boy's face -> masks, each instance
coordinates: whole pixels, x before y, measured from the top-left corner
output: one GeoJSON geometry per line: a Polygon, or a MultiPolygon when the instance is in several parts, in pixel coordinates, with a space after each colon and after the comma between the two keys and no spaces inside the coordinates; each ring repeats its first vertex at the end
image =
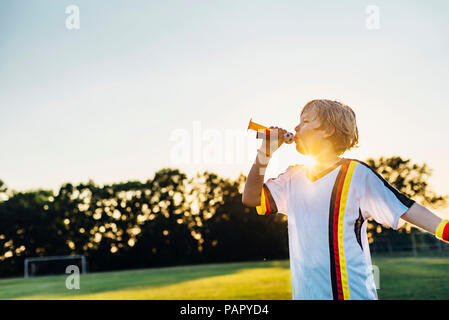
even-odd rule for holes
{"type": "Polygon", "coordinates": [[[321,125],[321,122],[312,110],[307,111],[303,113],[303,114],[300,118],[300,122],[295,128],[296,133],[295,138],[296,148],[301,154],[314,156],[318,154],[323,151],[323,148],[329,147],[330,142],[327,138],[330,136],[325,131],[318,129],[321,125]]]}

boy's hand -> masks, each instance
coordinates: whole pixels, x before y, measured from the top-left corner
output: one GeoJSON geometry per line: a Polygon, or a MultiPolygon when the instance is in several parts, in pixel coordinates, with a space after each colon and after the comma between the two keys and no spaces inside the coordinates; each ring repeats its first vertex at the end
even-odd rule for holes
{"type": "Polygon", "coordinates": [[[271,157],[274,152],[284,143],[284,134],[288,132],[287,131],[281,128],[271,126],[270,129],[271,130],[270,135],[265,135],[265,137],[262,142],[261,149],[260,147],[259,152],[263,152],[265,156],[270,157],[271,157]]]}

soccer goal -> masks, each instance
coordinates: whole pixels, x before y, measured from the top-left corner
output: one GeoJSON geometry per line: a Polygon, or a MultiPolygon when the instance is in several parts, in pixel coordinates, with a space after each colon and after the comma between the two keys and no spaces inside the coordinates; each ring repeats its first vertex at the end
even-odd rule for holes
{"type": "Polygon", "coordinates": [[[48,275],[65,274],[67,266],[72,265],[77,266],[80,270],[82,274],[87,273],[86,259],[84,255],[68,255],[64,256],[37,257],[29,258],[24,259],[24,277],[27,278],[35,276],[48,275]]]}

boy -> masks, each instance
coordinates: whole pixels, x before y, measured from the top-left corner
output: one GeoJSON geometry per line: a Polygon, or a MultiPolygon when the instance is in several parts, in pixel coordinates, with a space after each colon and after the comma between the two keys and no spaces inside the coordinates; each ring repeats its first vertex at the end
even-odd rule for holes
{"type": "Polygon", "coordinates": [[[295,129],[295,140],[297,152],[315,157],[316,165],[310,168],[301,165],[291,166],[275,179],[269,179],[264,184],[264,171],[272,155],[283,143],[283,134],[287,131],[276,127],[271,127],[278,135],[279,141],[264,140],[248,176],[243,194],[242,201],[246,206],[257,207],[258,214],[283,213],[288,215],[289,249],[293,299],[378,299],[374,282],[365,222],[369,217],[396,230],[400,227],[400,218],[436,235],[440,240],[449,241],[449,221],[441,219],[430,211],[398,191],[370,167],[362,161],[340,157],[346,150],[356,146],[358,142],[358,133],[355,114],[351,108],[337,101],[323,100],[312,100],[305,105],[300,116],[300,123],[295,129]]]}

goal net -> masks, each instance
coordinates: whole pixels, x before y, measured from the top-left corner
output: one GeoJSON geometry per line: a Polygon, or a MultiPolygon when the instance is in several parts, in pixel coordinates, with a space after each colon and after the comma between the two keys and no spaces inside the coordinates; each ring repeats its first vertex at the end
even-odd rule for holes
{"type": "Polygon", "coordinates": [[[80,273],[85,274],[87,271],[86,259],[84,255],[67,255],[65,256],[39,257],[27,258],[24,261],[24,277],[26,278],[36,276],[66,274],[66,268],[71,265],[78,266],[80,273]]]}

